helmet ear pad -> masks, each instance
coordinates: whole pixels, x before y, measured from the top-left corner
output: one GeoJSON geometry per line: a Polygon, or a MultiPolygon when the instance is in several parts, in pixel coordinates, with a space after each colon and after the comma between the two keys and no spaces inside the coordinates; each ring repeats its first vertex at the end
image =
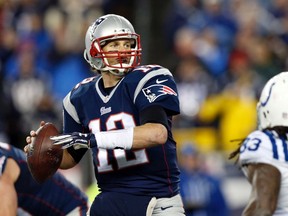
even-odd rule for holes
{"type": "Polygon", "coordinates": [[[99,49],[98,51],[95,45],[94,46],[95,41],[94,40],[91,44],[90,51],[89,49],[90,56],[94,58],[97,57],[98,53],[99,55],[99,49]]]}
{"type": "Polygon", "coordinates": [[[95,41],[91,43],[91,46],[89,51],[90,57],[90,61],[93,62],[94,66],[97,70],[99,70],[105,66],[105,65],[101,56],[100,52],[95,45],[96,41],[95,41]]]}

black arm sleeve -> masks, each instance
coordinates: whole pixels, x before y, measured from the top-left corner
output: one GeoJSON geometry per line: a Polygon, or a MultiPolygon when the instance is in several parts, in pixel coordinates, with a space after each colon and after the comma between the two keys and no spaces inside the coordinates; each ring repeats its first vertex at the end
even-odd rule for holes
{"type": "Polygon", "coordinates": [[[75,150],[72,145],[71,147],[67,148],[68,153],[71,155],[76,163],[79,163],[82,158],[86,152],[88,150],[84,148],[76,150],[75,150]]]}
{"type": "Polygon", "coordinates": [[[146,123],[159,123],[163,125],[167,128],[168,128],[168,118],[164,108],[158,105],[153,105],[155,106],[151,106],[147,108],[146,108],[140,112],[140,124],[142,125],[146,123]]]}

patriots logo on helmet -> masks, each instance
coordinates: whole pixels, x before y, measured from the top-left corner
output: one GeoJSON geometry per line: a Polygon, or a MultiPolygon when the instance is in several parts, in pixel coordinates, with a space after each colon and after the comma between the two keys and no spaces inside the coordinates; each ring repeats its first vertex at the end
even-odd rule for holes
{"type": "Polygon", "coordinates": [[[90,29],[90,39],[92,42],[94,38],[93,37],[93,33],[94,35],[95,31],[97,28],[106,18],[100,17],[100,18],[96,20],[93,24],[90,29]]]}
{"type": "Polygon", "coordinates": [[[106,18],[101,17],[95,21],[96,26],[100,25],[105,19],[106,18]]]}
{"type": "Polygon", "coordinates": [[[155,101],[158,97],[169,94],[170,95],[178,96],[177,95],[177,93],[171,88],[165,85],[159,84],[154,84],[146,88],[143,88],[142,90],[144,94],[149,101],[151,103],[155,101]]]}

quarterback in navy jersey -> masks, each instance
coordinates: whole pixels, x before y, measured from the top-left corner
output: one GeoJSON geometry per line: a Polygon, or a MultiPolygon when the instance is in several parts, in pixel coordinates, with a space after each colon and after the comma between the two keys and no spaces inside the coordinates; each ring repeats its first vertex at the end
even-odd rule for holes
{"type": "Polygon", "coordinates": [[[26,160],[26,155],[22,150],[5,143],[0,142],[0,191],[2,198],[0,204],[0,214],[5,216],[16,215],[47,215],[64,216],[68,215],[73,216],[85,216],[88,209],[88,198],[82,191],[71,183],[63,176],[58,172],[42,184],[37,183],[30,174],[26,160]]]}
{"type": "Polygon", "coordinates": [[[251,132],[238,149],[231,154],[231,158],[239,154],[238,163],[252,187],[251,194],[246,207],[243,212],[242,216],[268,215],[279,216],[284,216],[288,215],[288,196],[287,192],[288,188],[288,117],[288,72],[282,72],[272,78],[267,82],[262,91],[261,96],[257,105],[258,119],[258,130],[251,132]]]}
{"type": "MultiPolygon", "coordinates": [[[[83,80],[72,89],[63,100],[63,134],[51,138],[55,145],[62,145],[64,152],[60,168],[67,169],[76,165],[81,159],[88,149],[92,150],[95,175],[101,192],[95,199],[88,214],[95,216],[101,215],[110,216],[120,215],[131,216],[170,215],[176,216],[184,215],[184,210],[182,200],[179,194],[179,172],[176,154],[176,144],[173,138],[171,130],[173,116],[179,114],[179,105],[177,89],[173,76],[168,69],[157,65],[146,65],[140,66],[141,52],[140,36],[136,34],[132,25],[126,18],[118,15],[108,14],[97,19],[88,29],[86,35],[84,56],[86,60],[99,75],[83,80]]],[[[29,145],[36,131],[31,131],[30,136],[26,138],[29,145]]]]}

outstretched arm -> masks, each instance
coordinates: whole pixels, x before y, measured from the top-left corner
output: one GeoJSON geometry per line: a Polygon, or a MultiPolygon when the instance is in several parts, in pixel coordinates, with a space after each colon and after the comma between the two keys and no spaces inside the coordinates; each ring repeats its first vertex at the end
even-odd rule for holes
{"type": "Polygon", "coordinates": [[[252,186],[252,189],[248,204],[244,210],[242,216],[272,216],[277,206],[278,196],[280,188],[281,174],[279,170],[272,165],[264,164],[248,164],[247,169],[248,179],[252,186]]]}
{"type": "Polygon", "coordinates": [[[168,133],[166,127],[161,124],[157,123],[146,123],[146,124],[132,128],[127,129],[123,129],[111,131],[99,132],[95,134],[89,133],[88,134],[76,132],[69,134],[60,135],[51,137],[50,139],[53,140],[55,145],[62,145],[62,149],[66,149],[72,146],[76,149],[85,148],[91,148],[96,147],[106,149],[115,149],[119,148],[128,150],[129,149],[137,149],[151,147],[157,145],[165,144],[168,137],[168,133]]]}
{"type": "Polygon", "coordinates": [[[133,128],[115,130],[99,132],[95,132],[95,134],[85,134],[77,132],[75,133],[57,136],[51,138],[56,145],[62,145],[64,149],[72,146],[76,149],[83,148],[90,148],[95,147],[107,149],[113,149],[117,148],[126,149],[138,149],[151,147],[153,146],[165,144],[168,138],[168,118],[165,111],[162,107],[158,106],[148,108],[140,113],[140,121],[141,125],[133,128]]]}
{"type": "Polygon", "coordinates": [[[168,136],[168,134],[167,130],[165,126],[159,123],[146,123],[146,124],[134,128],[134,130],[133,143],[132,148],[136,149],[139,148],[145,148],[157,145],[165,144],[167,140],[168,136]]]}

